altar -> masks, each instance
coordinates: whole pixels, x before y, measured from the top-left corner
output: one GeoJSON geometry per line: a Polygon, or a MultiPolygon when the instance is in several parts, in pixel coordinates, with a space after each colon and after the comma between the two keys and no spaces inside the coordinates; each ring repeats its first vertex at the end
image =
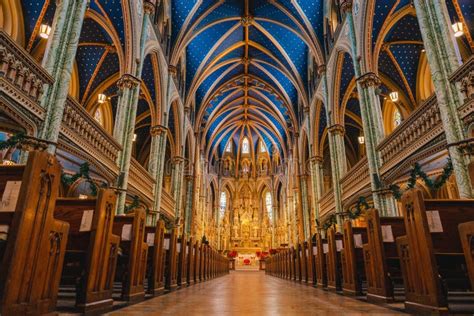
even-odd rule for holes
{"type": "Polygon", "coordinates": [[[238,254],[236,258],[235,259],[235,264],[236,270],[259,270],[259,259],[257,256],[257,252],[261,252],[261,248],[257,247],[244,248],[242,247],[238,247],[234,249],[238,254]]]}

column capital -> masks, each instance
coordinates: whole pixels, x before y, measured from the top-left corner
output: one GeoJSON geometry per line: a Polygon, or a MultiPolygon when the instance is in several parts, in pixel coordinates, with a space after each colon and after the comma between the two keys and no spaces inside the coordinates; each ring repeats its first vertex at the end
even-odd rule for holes
{"type": "Polygon", "coordinates": [[[185,158],[181,156],[174,156],[172,159],[173,164],[177,164],[181,163],[185,161],[185,158]]]}
{"type": "Polygon", "coordinates": [[[174,77],[176,77],[177,73],[177,67],[174,65],[169,65],[168,68],[169,74],[174,77]]]}
{"type": "Polygon", "coordinates": [[[341,12],[344,13],[350,13],[352,9],[352,0],[343,0],[343,1],[340,5],[341,12]]]}
{"type": "Polygon", "coordinates": [[[119,89],[122,89],[129,88],[129,89],[137,87],[140,83],[142,81],[138,78],[130,74],[125,74],[117,81],[117,85],[119,89]]]}
{"type": "Polygon", "coordinates": [[[144,13],[148,15],[153,15],[155,11],[156,5],[156,0],[145,0],[143,6],[144,4],[144,13]]]}
{"type": "Polygon", "coordinates": [[[322,156],[314,155],[316,156],[312,156],[310,159],[310,162],[313,163],[321,163],[323,162],[323,158],[322,156]]]}
{"type": "Polygon", "coordinates": [[[345,131],[344,126],[340,124],[334,124],[329,127],[328,130],[331,134],[335,134],[344,135],[345,131]]]}
{"type": "Polygon", "coordinates": [[[168,128],[166,126],[162,125],[154,125],[156,126],[152,126],[150,130],[150,134],[153,136],[157,136],[161,134],[165,134],[167,132],[168,128]]]}
{"type": "Polygon", "coordinates": [[[319,65],[317,69],[318,75],[321,75],[325,73],[327,68],[326,69],[326,65],[324,64],[320,64],[322,65],[319,65]]]}
{"type": "Polygon", "coordinates": [[[380,79],[376,74],[372,72],[369,72],[357,78],[357,82],[364,88],[365,88],[373,86],[373,87],[377,87],[381,84],[381,80],[380,79]]]}

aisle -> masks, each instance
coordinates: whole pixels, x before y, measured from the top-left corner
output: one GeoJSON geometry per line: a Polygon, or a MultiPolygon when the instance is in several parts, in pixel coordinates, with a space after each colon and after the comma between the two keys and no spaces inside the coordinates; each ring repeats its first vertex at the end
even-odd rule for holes
{"type": "Polygon", "coordinates": [[[184,315],[188,316],[195,315],[240,315],[244,316],[253,315],[369,315],[398,315],[399,313],[388,309],[317,289],[304,285],[294,283],[266,275],[261,272],[245,272],[234,272],[229,275],[184,289],[111,313],[111,315],[184,315]]]}

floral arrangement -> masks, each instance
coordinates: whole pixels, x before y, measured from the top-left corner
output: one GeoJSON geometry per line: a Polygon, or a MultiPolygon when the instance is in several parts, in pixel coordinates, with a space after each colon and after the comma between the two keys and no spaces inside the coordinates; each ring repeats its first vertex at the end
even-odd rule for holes
{"type": "Polygon", "coordinates": [[[278,253],[278,250],[276,249],[270,249],[269,251],[270,255],[274,255],[278,253]]]}
{"type": "Polygon", "coordinates": [[[233,250],[229,252],[228,251],[227,257],[233,259],[237,257],[238,255],[237,251],[233,250]]]}

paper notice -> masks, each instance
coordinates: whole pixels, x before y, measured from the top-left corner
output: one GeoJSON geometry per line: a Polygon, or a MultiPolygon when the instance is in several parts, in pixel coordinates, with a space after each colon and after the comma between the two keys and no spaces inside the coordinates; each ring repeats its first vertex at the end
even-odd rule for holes
{"type": "Polygon", "coordinates": [[[147,233],[147,235],[146,242],[148,246],[152,247],[154,246],[155,238],[155,233],[147,233]]]}
{"type": "Polygon", "coordinates": [[[394,242],[394,238],[391,225],[383,225],[381,226],[383,242],[390,243],[394,242]]]}
{"type": "Polygon", "coordinates": [[[431,233],[439,233],[443,232],[443,229],[439,213],[439,211],[435,210],[433,211],[426,211],[427,219],[430,232],[431,233]]]}
{"type": "Polygon", "coordinates": [[[0,225],[0,240],[7,240],[9,227],[8,225],[0,225]]]}
{"type": "Polygon", "coordinates": [[[177,243],[177,252],[180,253],[181,251],[181,243],[177,243]]]}
{"type": "Polygon", "coordinates": [[[169,238],[165,238],[164,241],[164,248],[165,250],[169,250],[170,248],[170,240],[169,238]]]}
{"type": "Polygon", "coordinates": [[[307,258],[309,254],[309,249],[306,249],[305,251],[307,258]]]}
{"type": "Polygon", "coordinates": [[[19,193],[21,186],[21,181],[7,181],[0,205],[0,212],[15,212],[17,201],[18,201],[19,193]]]}
{"type": "Polygon", "coordinates": [[[316,246],[314,246],[313,249],[313,254],[316,255],[317,255],[318,250],[316,246]]]}
{"type": "Polygon", "coordinates": [[[363,248],[363,246],[362,235],[360,234],[355,234],[354,237],[354,244],[355,248],[363,248]]]}
{"type": "Polygon", "coordinates": [[[87,232],[91,231],[92,226],[92,222],[94,213],[94,210],[85,210],[83,213],[79,230],[81,232],[87,232]]]}
{"type": "Polygon", "coordinates": [[[189,253],[189,247],[186,247],[186,255],[190,254],[189,253]]]}
{"type": "Polygon", "coordinates": [[[124,241],[129,241],[131,240],[132,230],[132,224],[124,224],[122,228],[121,239],[124,241]]]}
{"type": "Polygon", "coordinates": [[[340,252],[343,248],[343,241],[341,240],[336,240],[336,248],[337,252],[340,252]]]}
{"type": "Polygon", "coordinates": [[[323,252],[324,254],[328,253],[328,245],[329,244],[325,243],[323,245],[323,252]]]}

